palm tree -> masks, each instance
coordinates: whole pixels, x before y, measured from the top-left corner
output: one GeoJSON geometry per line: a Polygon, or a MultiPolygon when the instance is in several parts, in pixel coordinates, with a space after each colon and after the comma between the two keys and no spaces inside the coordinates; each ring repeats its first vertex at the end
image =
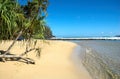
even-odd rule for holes
{"type": "Polygon", "coordinates": [[[17,25],[16,25],[15,21],[14,17],[15,19],[16,15],[15,11],[11,10],[15,7],[15,3],[13,1],[5,0],[1,0],[0,3],[0,39],[11,39],[13,35],[13,30],[16,29],[17,25]]]}
{"type": "MultiPolygon", "coordinates": [[[[28,1],[28,5],[24,6],[23,6],[22,10],[20,6],[16,1],[17,0],[1,0],[0,3],[0,39],[6,39],[4,40],[9,39],[14,39],[14,41],[13,42],[5,52],[5,53],[0,56],[5,62],[4,58],[10,57],[14,57],[12,56],[8,56],[7,54],[8,54],[10,50],[16,42],[19,37],[22,36],[26,36],[24,37],[28,40],[30,40],[36,32],[41,32],[41,36],[44,37],[43,35],[44,25],[42,22],[46,15],[46,11],[48,4],[48,0],[38,0],[28,1]],[[13,31],[14,30],[16,31],[13,31]]],[[[19,56],[13,56],[15,57],[20,59],[21,58],[25,60],[27,60],[21,57],[22,56],[29,52],[30,51],[35,50],[35,49],[34,47],[33,49],[27,50],[19,56]]],[[[39,53],[38,47],[36,50],[38,50],[39,53]]]]}

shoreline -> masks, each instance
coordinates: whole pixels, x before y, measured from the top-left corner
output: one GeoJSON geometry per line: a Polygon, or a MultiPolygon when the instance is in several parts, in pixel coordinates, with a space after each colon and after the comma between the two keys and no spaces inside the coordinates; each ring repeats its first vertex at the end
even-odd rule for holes
{"type": "MultiPolygon", "coordinates": [[[[51,40],[45,41],[48,43],[44,43],[39,40],[38,39],[37,47],[38,45],[41,49],[42,48],[40,57],[39,59],[35,57],[35,54],[31,52],[31,53],[27,55],[29,57],[35,60],[36,64],[35,65],[27,64],[22,62],[14,61],[8,61],[4,63],[2,62],[0,62],[0,75],[1,79],[41,79],[39,78],[44,79],[92,79],[89,74],[85,68],[82,64],[82,63],[77,60],[79,64],[78,65],[78,66],[74,63],[78,63],[77,62],[73,60],[75,58],[71,57],[75,52],[79,52],[75,50],[78,45],[72,42],[62,41],[55,41],[51,40]]],[[[15,45],[11,50],[12,53],[19,54],[19,53],[24,51],[25,49],[25,45],[20,42],[20,41],[15,44],[15,45]]],[[[7,49],[7,48],[11,42],[12,41],[7,41],[9,42],[5,42],[1,44],[0,45],[0,50],[4,50],[7,49]]]]}
{"type": "Polygon", "coordinates": [[[119,61],[120,57],[119,59],[120,53],[119,54],[120,48],[119,50],[120,46],[120,41],[97,41],[93,40],[95,41],[78,41],[74,42],[76,43],[82,47],[81,53],[83,49],[83,51],[82,55],[78,56],[81,58],[82,58],[82,62],[84,66],[88,71],[91,75],[93,79],[95,78],[96,79],[107,79],[105,78],[109,79],[111,78],[118,79],[120,78],[119,63],[120,65],[119,61]]]}
{"type": "Polygon", "coordinates": [[[79,37],[75,38],[52,38],[49,40],[120,40],[120,37],[85,37],[77,38],[79,37]]]}

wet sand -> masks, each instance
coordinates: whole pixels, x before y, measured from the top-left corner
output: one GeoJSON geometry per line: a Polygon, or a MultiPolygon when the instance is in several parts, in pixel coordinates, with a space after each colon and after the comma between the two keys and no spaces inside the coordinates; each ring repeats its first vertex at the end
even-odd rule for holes
{"type": "MultiPolygon", "coordinates": [[[[79,61],[79,63],[77,66],[74,61],[75,56],[73,57],[74,50],[77,45],[73,43],[69,42],[61,41],[47,41],[43,42],[39,40],[36,46],[41,48],[41,53],[40,58],[37,58],[35,53],[33,52],[35,51],[30,52],[27,56],[28,57],[34,59],[36,64],[35,65],[31,64],[27,64],[22,62],[14,61],[7,61],[4,63],[5,62],[0,62],[0,79],[91,79],[90,75],[89,74],[84,67],[79,61]]],[[[17,42],[11,50],[10,52],[14,54],[19,54],[25,51],[25,44],[21,42],[17,42]]],[[[9,42],[4,42],[0,43],[0,50],[6,50],[12,41],[7,41],[9,42]]]]}

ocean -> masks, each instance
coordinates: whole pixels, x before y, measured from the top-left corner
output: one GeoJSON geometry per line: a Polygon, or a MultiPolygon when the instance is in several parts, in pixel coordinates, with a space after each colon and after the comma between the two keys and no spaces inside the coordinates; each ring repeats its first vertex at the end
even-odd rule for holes
{"type": "Polygon", "coordinates": [[[120,79],[120,40],[80,40],[80,41],[79,40],[75,41],[71,41],[77,43],[79,45],[80,45],[82,50],[78,52],[81,54],[79,55],[81,60],[83,64],[90,74],[93,79],[120,79]]]}

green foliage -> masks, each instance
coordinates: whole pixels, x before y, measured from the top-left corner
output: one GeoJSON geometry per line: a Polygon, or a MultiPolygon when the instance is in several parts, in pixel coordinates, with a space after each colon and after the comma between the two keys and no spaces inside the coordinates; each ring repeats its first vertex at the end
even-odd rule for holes
{"type": "Polygon", "coordinates": [[[49,26],[45,26],[44,35],[46,39],[49,38],[53,37],[52,32],[49,26]]]}
{"type": "Polygon", "coordinates": [[[35,32],[34,37],[35,38],[40,39],[44,38],[42,39],[48,39],[52,37],[53,37],[52,31],[51,30],[49,26],[45,25],[42,26],[44,26],[44,30],[43,28],[42,33],[40,32],[42,31],[35,32]],[[40,35],[43,34],[44,37],[42,37],[42,35],[40,35]]]}
{"type": "Polygon", "coordinates": [[[48,4],[48,0],[28,0],[28,4],[24,6],[19,5],[16,1],[18,0],[0,0],[0,38],[1,40],[14,39],[18,36],[20,31],[22,31],[22,34],[19,36],[22,36],[27,39],[29,39],[36,35],[36,34],[40,34],[38,35],[40,38],[44,38],[45,23],[44,20],[47,14],[47,12],[46,12],[48,4]]]}
{"type": "Polygon", "coordinates": [[[14,31],[19,29],[17,29],[18,27],[16,21],[17,17],[17,13],[15,9],[15,7],[18,8],[16,5],[17,5],[14,1],[6,0],[2,0],[4,1],[0,1],[0,39],[9,39],[13,38],[14,34],[16,31],[14,31]]]}

